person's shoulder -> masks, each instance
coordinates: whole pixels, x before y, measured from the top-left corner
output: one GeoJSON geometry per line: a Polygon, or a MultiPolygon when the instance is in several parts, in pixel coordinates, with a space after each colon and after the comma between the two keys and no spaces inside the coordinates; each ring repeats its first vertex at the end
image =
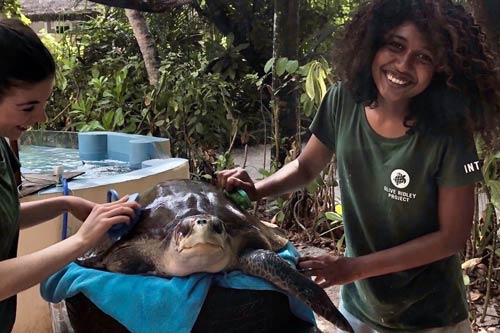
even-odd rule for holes
{"type": "Polygon", "coordinates": [[[7,150],[7,147],[9,147],[9,145],[7,141],[4,137],[0,137],[0,149],[3,150],[7,150]]]}
{"type": "Polygon", "coordinates": [[[476,152],[475,140],[472,133],[465,131],[461,133],[446,133],[435,131],[419,132],[418,134],[424,143],[428,147],[435,147],[436,149],[453,150],[467,152],[476,152]]]}
{"type": "Polygon", "coordinates": [[[337,81],[330,85],[330,86],[327,91],[327,93],[334,94],[338,94],[345,90],[344,86],[342,82],[343,81],[337,81]]]}
{"type": "Polygon", "coordinates": [[[330,86],[326,94],[330,97],[328,98],[333,98],[343,104],[356,104],[356,102],[352,94],[345,84],[341,81],[337,81],[330,86]]]}

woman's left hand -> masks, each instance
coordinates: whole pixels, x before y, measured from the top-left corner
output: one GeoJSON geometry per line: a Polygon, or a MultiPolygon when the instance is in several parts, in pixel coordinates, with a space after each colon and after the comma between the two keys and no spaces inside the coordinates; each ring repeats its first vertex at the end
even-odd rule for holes
{"type": "Polygon", "coordinates": [[[354,265],[354,259],[348,257],[328,255],[320,255],[322,256],[313,257],[307,256],[299,258],[298,266],[300,271],[306,275],[313,277],[315,277],[314,282],[318,284],[320,287],[325,288],[330,286],[349,283],[357,279],[355,274],[354,265]]]}

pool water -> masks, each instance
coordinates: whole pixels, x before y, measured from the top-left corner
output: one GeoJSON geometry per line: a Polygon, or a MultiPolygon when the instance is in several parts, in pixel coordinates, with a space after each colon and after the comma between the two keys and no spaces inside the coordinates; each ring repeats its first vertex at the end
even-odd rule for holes
{"type": "Polygon", "coordinates": [[[78,176],[79,179],[88,179],[105,176],[109,176],[126,173],[139,168],[132,168],[127,162],[116,160],[86,161],[80,160],[79,151],[75,149],[56,147],[52,147],[29,145],[21,145],[19,151],[19,155],[22,168],[22,173],[52,173],[55,166],[62,166],[64,171],[68,172],[86,172],[82,175],[78,176]]]}

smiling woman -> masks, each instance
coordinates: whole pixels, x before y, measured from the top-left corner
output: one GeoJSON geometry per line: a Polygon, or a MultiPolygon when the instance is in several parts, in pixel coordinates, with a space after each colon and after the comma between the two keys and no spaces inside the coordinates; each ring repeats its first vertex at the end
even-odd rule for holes
{"type": "Polygon", "coordinates": [[[15,140],[19,139],[22,133],[35,124],[45,122],[46,120],[45,108],[47,101],[51,94],[53,85],[53,78],[52,76],[40,82],[25,84],[18,86],[13,86],[5,92],[5,96],[0,102],[0,109],[4,111],[0,113],[0,133],[5,137],[15,140]]]}
{"type": "Polygon", "coordinates": [[[18,20],[0,20],[0,97],[0,282],[0,332],[11,332],[16,316],[16,294],[38,283],[83,253],[97,242],[113,224],[129,222],[139,205],[133,202],[126,203],[127,198],[123,198],[115,203],[99,205],[82,198],[66,196],[24,203],[20,204],[16,184],[13,173],[19,171],[19,162],[10,149],[5,139],[17,140],[23,132],[33,125],[46,120],[45,109],[46,103],[51,93],[55,70],[55,63],[50,53],[33,31],[18,20]],[[17,248],[20,228],[27,228],[52,219],[66,210],[77,218],[85,222],[76,234],[58,243],[33,253],[17,257],[17,248]]]}
{"type": "Polygon", "coordinates": [[[405,123],[411,99],[424,91],[430,85],[436,69],[433,53],[426,38],[412,22],[406,22],[388,33],[381,48],[375,54],[371,67],[373,80],[378,92],[378,99],[365,109],[367,120],[374,131],[387,138],[395,138],[403,136],[408,131],[408,123],[405,123]]]}
{"type": "Polygon", "coordinates": [[[498,144],[500,105],[498,56],[492,53],[480,28],[463,7],[450,0],[372,0],[361,5],[336,43],[333,56],[336,73],[340,80],[326,94],[310,128],[312,136],[298,158],[264,180],[254,183],[246,171],[239,168],[220,172],[218,176],[219,185],[230,191],[235,188],[244,189],[253,200],[302,188],[322,172],[335,152],[342,200],[346,248],[345,257],[329,255],[301,258],[298,265],[322,287],[341,284],[341,310],[356,332],[378,333],[385,332],[471,333],[459,255],[470,233],[474,202],[474,184],[483,177],[479,165],[472,135],[481,135],[492,148],[498,144]]]}
{"type": "Polygon", "coordinates": [[[380,105],[385,102],[398,103],[395,105],[398,109],[403,110],[407,108],[411,99],[422,92],[430,85],[435,69],[433,53],[429,49],[428,43],[426,38],[417,28],[412,22],[406,22],[389,33],[383,45],[375,55],[372,65],[372,71],[373,79],[378,91],[379,95],[377,102],[380,105]]]}

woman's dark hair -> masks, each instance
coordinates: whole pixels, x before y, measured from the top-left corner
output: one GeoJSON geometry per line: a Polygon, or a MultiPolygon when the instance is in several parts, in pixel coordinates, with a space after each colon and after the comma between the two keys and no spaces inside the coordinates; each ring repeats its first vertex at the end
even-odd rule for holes
{"type": "Polygon", "coordinates": [[[422,131],[455,135],[463,135],[463,131],[476,131],[482,134],[492,148],[498,145],[500,101],[500,74],[491,51],[487,45],[485,36],[470,14],[462,6],[454,4],[451,0],[375,0],[362,4],[336,43],[334,53],[334,64],[337,74],[352,94],[357,102],[369,105],[376,103],[377,90],[372,77],[371,65],[377,51],[383,46],[387,33],[406,22],[412,22],[427,39],[436,54],[440,70],[435,73],[432,82],[424,92],[411,101],[409,118],[415,122],[409,131],[422,131]]]}
{"type": "Polygon", "coordinates": [[[7,90],[15,86],[22,86],[29,84],[38,83],[55,75],[56,66],[53,57],[33,30],[18,20],[10,19],[0,19],[0,100],[3,98],[7,90]]]}

